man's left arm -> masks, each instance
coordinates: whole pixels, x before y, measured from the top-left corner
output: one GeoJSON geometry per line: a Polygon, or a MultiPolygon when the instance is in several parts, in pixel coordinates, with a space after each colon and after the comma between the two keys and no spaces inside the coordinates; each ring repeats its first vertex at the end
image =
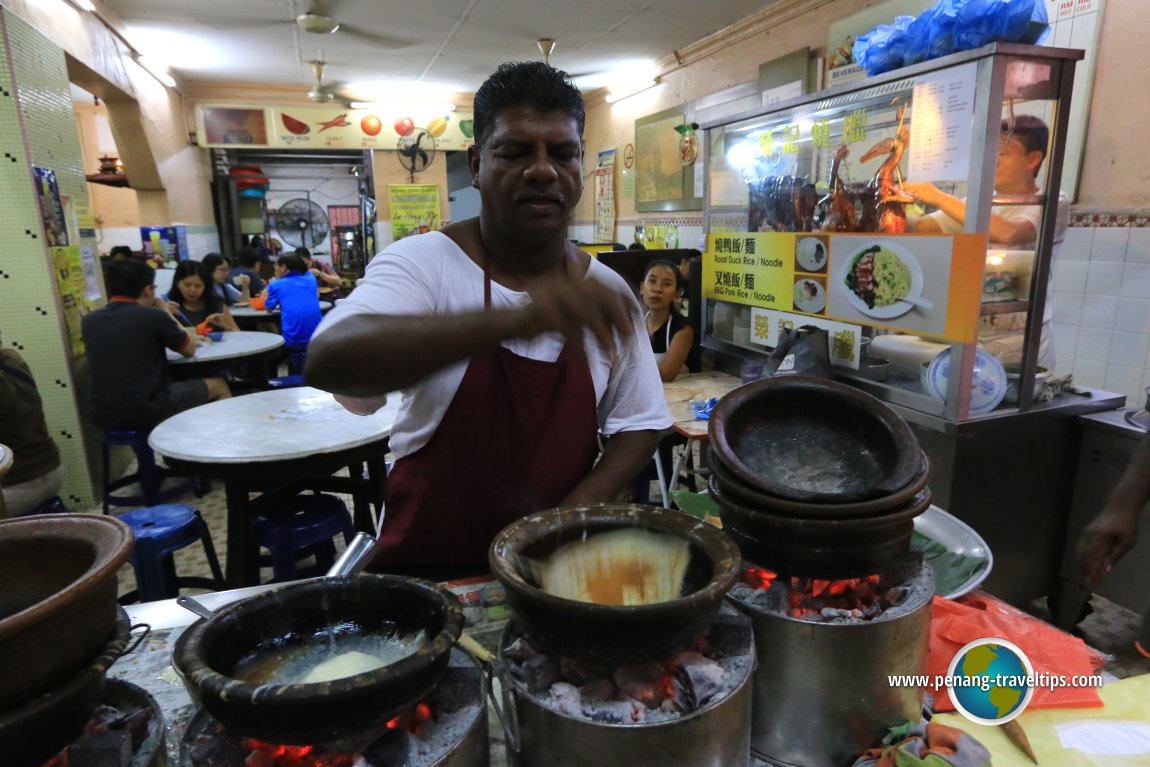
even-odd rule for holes
{"type": "Polygon", "coordinates": [[[602,456],[592,471],[571,490],[560,502],[561,506],[609,502],[615,500],[624,488],[628,487],[636,475],[652,458],[663,433],[656,430],[623,431],[609,438],[602,456]]]}

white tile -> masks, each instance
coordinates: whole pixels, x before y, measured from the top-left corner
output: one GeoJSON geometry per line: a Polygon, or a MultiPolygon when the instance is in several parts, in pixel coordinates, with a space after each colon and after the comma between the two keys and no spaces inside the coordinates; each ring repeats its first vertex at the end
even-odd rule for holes
{"type": "Polygon", "coordinates": [[[1073,227],[1068,228],[1063,242],[1058,251],[1058,261],[1086,261],[1090,260],[1092,241],[1095,227],[1073,227]]]}
{"type": "Polygon", "coordinates": [[[1079,331],[1078,325],[1058,322],[1053,322],[1052,327],[1055,344],[1056,358],[1067,369],[1071,369],[1067,362],[1075,357],[1079,331]]]}
{"type": "Polygon", "coordinates": [[[1119,298],[1114,327],[1118,331],[1150,333],[1150,300],[1131,298],[1119,298]]]}
{"type": "Polygon", "coordinates": [[[1120,287],[1120,295],[1126,297],[1150,299],[1150,264],[1136,263],[1129,263],[1124,266],[1122,283],[1120,287]]]}
{"type": "Polygon", "coordinates": [[[1061,262],[1054,272],[1053,289],[1081,294],[1086,292],[1085,287],[1090,264],[1086,262],[1061,262]]]}
{"type": "Polygon", "coordinates": [[[1142,369],[1117,365],[1110,365],[1107,369],[1104,389],[1124,394],[1132,401],[1138,401],[1138,395],[1141,390],[1142,369]]]}
{"type": "Polygon", "coordinates": [[[1113,331],[1104,329],[1082,327],[1079,331],[1076,355],[1079,361],[1091,361],[1103,363],[1107,362],[1109,358],[1111,339],[1113,331]]]}
{"type": "Polygon", "coordinates": [[[1150,344],[1150,335],[1142,333],[1132,333],[1116,331],[1112,334],[1111,341],[1109,364],[1141,368],[1145,366],[1148,344],[1150,344]]]}
{"type": "Polygon", "coordinates": [[[1100,227],[1095,230],[1091,250],[1091,262],[1125,262],[1130,227],[1100,227]]]}
{"type": "Polygon", "coordinates": [[[1075,385],[1096,388],[1105,388],[1107,366],[1104,362],[1090,361],[1078,358],[1075,363],[1073,371],[1075,385]]]}
{"type": "Polygon", "coordinates": [[[1139,227],[1130,229],[1126,255],[1126,259],[1127,263],[1150,263],[1150,227],[1139,227]]]}
{"type": "Polygon", "coordinates": [[[1082,315],[1084,296],[1071,292],[1055,290],[1052,293],[1052,310],[1054,319],[1058,323],[1066,323],[1076,325],[1080,323],[1082,315]]]}
{"type": "Polygon", "coordinates": [[[1083,300],[1080,325],[1087,328],[1099,328],[1109,330],[1114,327],[1118,298],[1113,296],[1107,296],[1087,294],[1083,300]]]}
{"type": "Polygon", "coordinates": [[[1054,366],[1055,373],[1060,376],[1073,372],[1078,360],[1074,357],[1064,357],[1056,352],[1056,360],[1054,366]]]}
{"type": "Polygon", "coordinates": [[[1089,264],[1085,290],[1085,294],[1092,294],[1112,296],[1118,296],[1123,276],[1123,265],[1115,262],[1103,262],[1097,263],[1093,261],[1089,264]]]}

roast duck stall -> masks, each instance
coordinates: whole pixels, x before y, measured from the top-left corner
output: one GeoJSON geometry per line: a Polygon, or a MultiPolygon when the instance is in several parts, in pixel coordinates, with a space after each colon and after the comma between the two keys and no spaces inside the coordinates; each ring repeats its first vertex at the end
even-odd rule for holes
{"type": "MultiPolygon", "coordinates": [[[[179,767],[291,766],[296,767],[477,767],[491,764],[488,711],[495,715],[512,765],[783,765],[845,767],[895,726],[921,718],[922,691],[889,687],[887,675],[923,673],[934,577],[909,546],[915,518],[930,506],[926,461],[906,423],[879,401],[847,386],[798,376],[763,380],[738,388],[711,413],[711,492],[721,509],[722,529],[677,511],[621,504],[553,509],[522,518],[501,531],[489,549],[489,565],[505,591],[511,615],[493,653],[464,636],[459,599],[441,585],[405,576],[350,573],[288,584],[207,613],[178,636],[170,659],[197,707],[179,745],[179,767]]],[[[76,736],[93,710],[85,701],[68,721],[45,717],[37,748],[20,753],[14,724],[30,698],[84,674],[102,677],[127,642],[128,624],[115,604],[115,571],[129,554],[131,537],[114,519],[91,517],[113,542],[75,544],[54,539],[50,582],[8,601],[0,623],[0,641],[8,642],[39,608],[100,572],[104,606],[92,612],[93,635],[54,673],[22,690],[6,685],[8,714],[0,714],[0,747],[15,767],[38,767],[76,736]]],[[[50,555],[2,537],[0,567],[17,583],[50,555]]],[[[42,662],[69,634],[49,618],[29,664],[42,662]]],[[[18,646],[3,645],[4,679],[19,678],[18,646]]],[[[352,558],[366,562],[374,553],[369,543],[349,547],[352,558]]]]}

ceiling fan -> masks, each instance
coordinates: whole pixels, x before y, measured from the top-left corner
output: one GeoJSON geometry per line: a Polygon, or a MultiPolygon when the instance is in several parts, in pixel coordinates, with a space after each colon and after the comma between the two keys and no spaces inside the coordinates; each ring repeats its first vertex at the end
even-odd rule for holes
{"type": "Polygon", "coordinates": [[[332,13],[330,7],[334,4],[333,0],[312,0],[306,11],[296,16],[295,23],[301,31],[317,35],[334,34],[355,38],[361,41],[390,48],[398,48],[412,45],[414,41],[376,32],[357,25],[341,23],[332,13]]]}
{"type": "Polygon", "coordinates": [[[339,83],[329,82],[324,82],[324,75],[327,64],[321,59],[308,62],[312,68],[315,78],[315,83],[308,93],[308,98],[312,101],[320,103],[338,103],[348,107],[350,102],[338,94],[339,83]]]}

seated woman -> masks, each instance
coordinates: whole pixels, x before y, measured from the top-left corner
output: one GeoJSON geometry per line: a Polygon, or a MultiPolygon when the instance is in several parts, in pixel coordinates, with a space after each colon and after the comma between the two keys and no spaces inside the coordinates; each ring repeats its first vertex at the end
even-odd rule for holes
{"type": "Polygon", "coordinates": [[[293,253],[279,257],[276,266],[276,279],[269,283],[265,305],[268,312],[279,308],[281,312],[281,326],[286,348],[290,351],[305,351],[312,335],[322,318],[316,279],[309,271],[304,261],[299,255],[293,253]]]}
{"type": "Polygon", "coordinates": [[[171,289],[165,297],[167,308],[183,326],[198,327],[206,322],[212,329],[224,331],[239,331],[238,326],[227,307],[217,294],[207,288],[212,282],[212,277],[202,263],[190,260],[181,262],[177,267],[173,276],[171,289]]]}
{"type": "Polygon", "coordinates": [[[232,282],[230,261],[218,253],[210,253],[204,257],[202,264],[211,277],[212,290],[223,302],[225,306],[230,307],[240,301],[249,301],[251,297],[249,276],[241,274],[236,277],[239,287],[232,282]]]}
{"type": "Polygon", "coordinates": [[[4,503],[0,505],[0,513],[6,507],[8,516],[19,516],[32,511],[58,494],[63,478],[63,472],[59,451],[48,430],[41,397],[28,365],[17,351],[0,347],[0,442],[12,450],[14,461],[9,473],[0,480],[0,495],[4,503]]]}
{"type": "MultiPolygon", "coordinates": [[[[667,260],[655,260],[649,264],[643,281],[640,286],[640,297],[647,309],[645,318],[652,349],[657,361],[661,379],[665,382],[673,381],[680,373],[686,370],[685,363],[694,343],[694,330],[673,305],[680,296],[681,276],[679,267],[667,260]]],[[[632,496],[636,503],[649,503],[649,484],[657,475],[654,465],[650,465],[634,480],[632,496]]],[[[664,471],[669,472],[673,465],[673,448],[685,443],[685,438],[672,433],[660,442],[658,452],[664,471]]]]}

